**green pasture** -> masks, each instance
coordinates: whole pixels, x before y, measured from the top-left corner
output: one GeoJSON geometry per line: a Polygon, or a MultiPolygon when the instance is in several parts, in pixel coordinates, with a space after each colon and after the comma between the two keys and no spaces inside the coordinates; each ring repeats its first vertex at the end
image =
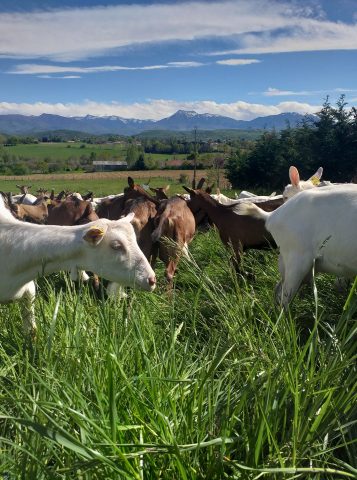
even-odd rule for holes
{"type": "MultiPolygon", "coordinates": [[[[96,154],[98,159],[102,158],[109,159],[118,158],[125,160],[128,144],[124,143],[116,144],[112,143],[106,144],[90,144],[78,142],[65,142],[55,143],[22,144],[10,146],[0,146],[0,152],[6,152],[10,155],[13,155],[27,159],[37,159],[42,160],[48,158],[55,160],[65,160],[71,158],[79,158],[84,155],[89,157],[92,152],[96,154]]],[[[178,159],[185,160],[188,154],[174,154],[146,153],[144,157],[161,162],[178,159]]],[[[201,156],[205,158],[214,158],[218,153],[206,153],[201,156]]]]}
{"type": "MultiPolygon", "coordinates": [[[[40,188],[53,189],[58,193],[63,190],[75,191],[83,194],[93,190],[95,196],[101,196],[123,192],[124,188],[128,186],[127,176],[132,176],[138,184],[148,184],[153,187],[163,187],[170,185],[169,194],[182,193],[186,193],[183,189],[177,178],[170,176],[170,171],[152,171],[152,175],[143,177],[139,172],[132,172],[128,171],[123,178],[115,177],[103,178],[92,174],[88,174],[88,180],[84,174],[81,178],[73,176],[69,173],[64,179],[58,179],[49,175],[40,180],[26,180],[26,177],[19,177],[15,180],[4,180],[0,175],[0,191],[6,192],[19,193],[19,189],[15,186],[18,184],[32,185],[31,192],[36,196],[36,190],[40,188]]],[[[188,182],[185,184],[190,186],[193,173],[190,171],[183,171],[182,173],[187,176],[188,182]]],[[[200,178],[200,172],[197,178],[200,178]]]]}
{"type": "Polygon", "coordinates": [[[166,291],[162,265],[158,265],[158,288],[152,293],[129,291],[127,298],[107,299],[104,291],[96,295],[88,285],[73,285],[65,274],[57,274],[39,281],[36,308],[38,328],[37,341],[30,347],[24,342],[18,304],[0,305],[0,474],[4,479],[69,480],[135,479],[139,480],[254,479],[301,479],[330,480],[340,478],[357,478],[357,427],[356,339],[357,293],[338,295],[333,288],[333,279],[327,276],[317,278],[315,295],[309,286],[304,287],[286,314],[273,304],[273,290],[278,277],[276,252],[247,251],[243,263],[244,276],[237,275],[232,266],[231,252],[222,245],[215,231],[197,234],[190,247],[190,259],[182,259],[172,291],[166,291]]]}
{"type": "Polygon", "coordinates": [[[58,159],[64,160],[73,157],[78,158],[84,155],[89,156],[93,152],[97,154],[104,154],[110,157],[116,157],[125,155],[126,150],[126,146],[122,144],[101,144],[97,145],[81,143],[62,142],[64,143],[50,143],[28,144],[22,144],[11,146],[2,147],[3,150],[9,154],[19,156],[26,158],[41,159],[50,158],[55,160],[58,159]],[[85,147],[80,148],[83,144],[85,147]]]}

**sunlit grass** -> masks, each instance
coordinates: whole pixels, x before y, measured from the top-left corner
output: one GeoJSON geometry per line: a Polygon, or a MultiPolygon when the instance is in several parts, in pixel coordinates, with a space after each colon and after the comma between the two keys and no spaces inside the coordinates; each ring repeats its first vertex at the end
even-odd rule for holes
{"type": "Polygon", "coordinates": [[[251,251],[245,256],[244,269],[254,274],[249,280],[235,274],[228,252],[213,231],[196,237],[191,248],[192,259],[181,262],[172,294],[167,292],[163,280],[163,267],[158,270],[160,286],[154,293],[130,292],[128,298],[109,301],[102,296],[96,297],[88,286],[73,287],[63,274],[40,281],[36,310],[38,321],[38,338],[32,350],[24,346],[18,305],[1,306],[0,393],[0,473],[9,478],[40,479],[196,479],[311,478],[324,480],[339,477],[355,478],[357,473],[356,442],[356,294],[339,296],[334,292],[331,278],[317,278],[317,309],[311,289],[305,288],[295,300],[289,313],[285,314],[274,307],[272,291],[277,278],[276,253],[251,251]]]}

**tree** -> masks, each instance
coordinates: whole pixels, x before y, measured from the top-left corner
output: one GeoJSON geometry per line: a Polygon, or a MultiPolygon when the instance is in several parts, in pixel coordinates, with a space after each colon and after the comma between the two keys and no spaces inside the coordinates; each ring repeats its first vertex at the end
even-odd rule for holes
{"type": "Polygon", "coordinates": [[[148,168],[146,164],[145,163],[144,154],[141,153],[138,158],[138,159],[134,164],[132,167],[133,170],[148,170],[148,168]]]}
{"type": "Polygon", "coordinates": [[[265,133],[256,141],[254,145],[246,150],[244,156],[239,149],[229,157],[226,167],[226,175],[234,187],[246,188],[246,187],[270,189],[280,189],[287,183],[287,172],[290,165],[296,165],[303,177],[308,177],[320,166],[324,166],[324,177],[332,181],[343,182],[349,182],[357,173],[357,112],[355,108],[348,110],[343,94],[336,103],[336,107],[332,107],[327,97],[321,110],[317,115],[317,119],[312,121],[307,119],[299,128],[288,128],[278,133],[274,131],[265,133]]]}
{"type": "Polygon", "coordinates": [[[134,144],[130,144],[127,149],[126,157],[126,161],[128,165],[128,167],[132,167],[135,164],[139,157],[139,154],[137,146],[134,144]]]}

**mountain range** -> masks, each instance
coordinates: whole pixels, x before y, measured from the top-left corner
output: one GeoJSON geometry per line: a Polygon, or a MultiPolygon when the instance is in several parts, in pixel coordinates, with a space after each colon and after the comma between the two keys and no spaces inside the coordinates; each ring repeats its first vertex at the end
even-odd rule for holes
{"type": "Polygon", "coordinates": [[[103,134],[134,135],[146,131],[164,130],[175,131],[187,131],[195,129],[202,130],[215,130],[226,129],[249,130],[273,129],[282,130],[288,126],[295,127],[305,119],[315,118],[311,115],[305,116],[294,112],[255,118],[249,121],[239,120],[224,116],[209,114],[199,114],[193,111],[179,110],[171,116],[157,121],[150,120],[127,119],[117,116],[95,116],[89,115],[82,117],[67,117],[50,114],[42,114],[38,116],[27,116],[16,114],[0,115],[0,132],[7,134],[34,134],[38,132],[62,130],[70,130],[98,135],[103,134]]]}

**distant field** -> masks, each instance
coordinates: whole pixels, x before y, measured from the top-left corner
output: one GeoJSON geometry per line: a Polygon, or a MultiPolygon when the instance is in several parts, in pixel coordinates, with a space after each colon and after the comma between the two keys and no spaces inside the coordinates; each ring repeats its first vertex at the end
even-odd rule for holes
{"type": "MultiPolygon", "coordinates": [[[[64,142],[62,143],[50,143],[28,144],[23,144],[11,146],[0,147],[0,152],[4,151],[11,155],[14,155],[26,159],[43,160],[47,158],[55,161],[60,160],[78,159],[83,156],[90,157],[91,153],[95,153],[97,159],[105,159],[126,160],[127,144],[93,144],[64,142]]],[[[146,160],[155,160],[160,162],[164,162],[170,160],[187,160],[187,154],[145,153],[146,160]]],[[[211,153],[206,153],[201,157],[214,157],[221,154],[220,152],[215,152],[211,153]]]]}
{"type": "Polygon", "coordinates": [[[29,144],[25,144],[3,147],[9,154],[20,156],[27,158],[36,158],[43,159],[47,157],[54,159],[66,159],[72,157],[80,157],[83,155],[89,156],[93,151],[98,155],[104,153],[109,156],[114,157],[120,157],[124,156],[127,147],[123,144],[104,144],[96,145],[80,143],[63,142],[65,143],[49,143],[29,144]],[[81,145],[85,145],[85,147],[81,149],[81,145]]]}
{"type": "MultiPolygon", "coordinates": [[[[191,184],[193,177],[193,171],[173,170],[156,170],[154,171],[132,171],[97,173],[40,174],[20,176],[6,176],[0,177],[0,190],[7,192],[17,192],[16,184],[28,184],[32,185],[31,192],[35,193],[37,189],[41,187],[49,190],[53,189],[57,192],[66,189],[83,193],[89,191],[93,191],[96,196],[100,196],[109,194],[122,192],[127,185],[127,177],[132,176],[137,183],[150,183],[150,185],[156,187],[170,185],[170,192],[175,193],[183,193],[182,185],[178,182],[181,175],[187,176],[187,184],[191,184]]],[[[200,169],[197,173],[197,179],[207,175],[208,172],[200,169]]]]}

